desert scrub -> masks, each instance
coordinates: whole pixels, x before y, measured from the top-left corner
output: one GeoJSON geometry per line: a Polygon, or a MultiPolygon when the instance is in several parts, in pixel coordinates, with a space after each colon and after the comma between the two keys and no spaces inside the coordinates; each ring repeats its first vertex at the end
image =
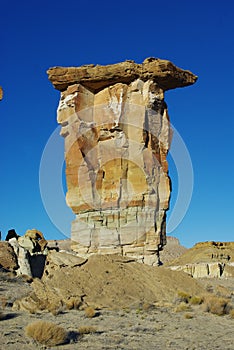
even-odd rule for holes
{"type": "Polygon", "coordinates": [[[26,326],[25,331],[26,336],[30,337],[38,343],[42,344],[46,346],[54,346],[58,345],[63,344],[67,341],[67,332],[61,327],[51,322],[43,321],[35,321],[26,326]]]}
{"type": "Polygon", "coordinates": [[[221,316],[227,314],[231,311],[231,307],[228,299],[211,295],[212,296],[206,296],[204,300],[203,306],[203,310],[206,312],[208,312],[221,316]]]}
{"type": "Polygon", "coordinates": [[[177,294],[178,298],[180,302],[188,303],[191,297],[190,294],[189,294],[186,292],[182,291],[178,291],[177,294]]]}
{"type": "Polygon", "coordinates": [[[8,301],[6,297],[2,296],[0,302],[1,304],[1,308],[4,309],[7,307],[8,303],[8,301]]]}
{"type": "Polygon", "coordinates": [[[95,327],[91,326],[80,326],[78,329],[78,333],[81,334],[88,334],[97,332],[97,329],[95,327]]]}
{"type": "Polygon", "coordinates": [[[199,296],[193,295],[195,296],[193,296],[189,299],[189,303],[192,305],[199,305],[203,303],[203,298],[199,296]]]}
{"type": "Polygon", "coordinates": [[[185,313],[184,316],[185,319],[192,319],[193,318],[193,314],[189,313],[185,313]]]}
{"type": "Polygon", "coordinates": [[[49,304],[47,308],[48,311],[54,316],[56,316],[63,313],[64,311],[64,304],[63,306],[62,302],[61,302],[57,304],[53,303],[49,304]]]}
{"type": "Polygon", "coordinates": [[[152,310],[155,308],[155,305],[150,303],[145,302],[144,304],[143,302],[142,309],[143,311],[147,311],[152,310]]]}
{"type": "Polygon", "coordinates": [[[184,302],[182,302],[175,308],[175,312],[180,312],[191,311],[191,306],[184,302]]]}
{"type": "Polygon", "coordinates": [[[85,316],[89,318],[93,318],[93,317],[97,316],[96,310],[92,307],[87,307],[86,309],[85,307],[84,313],[85,311],[85,316]]]}
{"type": "Polygon", "coordinates": [[[76,309],[76,310],[80,309],[82,305],[82,301],[79,299],[81,298],[71,297],[69,299],[65,301],[66,308],[69,310],[76,309]]]}
{"type": "Polygon", "coordinates": [[[231,309],[229,313],[232,319],[233,318],[234,320],[234,309],[231,309]]]}
{"type": "Polygon", "coordinates": [[[193,305],[198,305],[202,304],[203,300],[203,298],[199,296],[195,295],[191,295],[186,292],[182,291],[178,291],[177,293],[177,297],[176,301],[182,302],[193,305]]]}

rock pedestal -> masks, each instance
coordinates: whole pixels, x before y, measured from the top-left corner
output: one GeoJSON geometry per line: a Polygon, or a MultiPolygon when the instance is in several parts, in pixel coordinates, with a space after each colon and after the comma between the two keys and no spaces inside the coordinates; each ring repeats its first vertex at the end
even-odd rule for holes
{"type": "Polygon", "coordinates": [[[146,263],[156,264],[158,253],[166,243],[166,212],[169,206],[170,190],[170,182],[166,157],[169,149],[172,136],[167,108],[164,98],[164,91],[193,84],[197,78],[191,72],[182,70],[168,61],[150,58],[139,64],[129,61],[107,66],[88,66],[65,68],[58,67],[49,69],[48,75],[55,88],[61,91],[61,97],[58,108],[57,118],[62,127],[61,134],[65,140],[65,149],[67,192],[66,201],[76,215],[76,219],[72,222],[71,237],[74,250],[85,256],[92,253],[117,253],[134,257],[146,263]]]}

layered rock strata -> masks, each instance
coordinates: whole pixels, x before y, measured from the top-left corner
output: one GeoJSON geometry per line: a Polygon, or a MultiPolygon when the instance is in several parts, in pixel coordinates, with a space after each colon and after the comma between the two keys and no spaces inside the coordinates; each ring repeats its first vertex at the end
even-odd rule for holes
{"type": "Polygon", "coordinates": [[[66,201],[76,215],[76,219],[72,223],[71,238],[73,242],[73,249],[84,256],[91,253],[116,253],[136,257],[145,263],[156,264],[158,260],[158,252],[166,244],[166,212],[169,206],[170,190],[170,182],[166,157],[169,149],[172,136],[167,108],[164,98],[164,91],[193,84],[197,78],[191,72],[182,70],[168,61],[150,58],[139,64],[129,61],[107,66],[87,66],[66,68],[56,67],[48,70],[49,78],[55,88],[62,91],[57,113],[57,121],[62,125],[61,134],[65,140],[65,149],[67,192],[66,201]]]}
{"type": "Polygon", "coordinates": [[[168,264],[172,270],[182,270],[190,275],[195,278],[212,277],[223,277],[225,278],[234,276],[234,242],[218,242],[212,241],[210,242],[201,242],[196,244],[182,255],[168,264]]]}

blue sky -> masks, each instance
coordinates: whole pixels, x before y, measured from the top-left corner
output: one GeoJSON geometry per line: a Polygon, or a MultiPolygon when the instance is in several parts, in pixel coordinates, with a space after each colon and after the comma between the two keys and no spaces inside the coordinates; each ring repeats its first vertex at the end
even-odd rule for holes
{"type": "MultiPolygon", "coordinates": [[[[149,0],[145,2],[121,0],[113,3],[109,1],[18,1],[1,1],[0,24],[1,59],[0,70],[0,84],[4,90],[4,98],[0,105],[1,129],[0,147],[1,157],[0,186],[1,205],[0,216],[0,229],[4,236],[9,228],[15,228],[20,235],[24,234],[27,229],[35,227],[42,231],[48,239],[64,237],[51,222],[45,210],[40,196],[39,179],[39,169],[42,153],[47,141],[57,126],[56,115],[59,94],[47,79],[46,70],[53,66],[77,66],[90,63],[99,64],[109,64],[131,59],[141,63],[146,57],[153,56],[170,60],[181,68],[188,69],[200,77],[194,86],[166,92],[165,99],[168,105],[171,121],[185,142],[192,161],[194,174],[194,191],[188,211],[180,225],[170,234],[179,238],[181,243],[189,247],[198,241],[217,240],[234,241],[234,216],[233,191],[234,167],[233,162],[234,140],[233,136],[234,122],[233,102],[234,98],[234,20],[234,2],[230,0],[216,1],[165,1],[149,0]]],[[[173,182],[172,209],[176,199],[178,174],[169,155],[170,173],[173,182]]]]}

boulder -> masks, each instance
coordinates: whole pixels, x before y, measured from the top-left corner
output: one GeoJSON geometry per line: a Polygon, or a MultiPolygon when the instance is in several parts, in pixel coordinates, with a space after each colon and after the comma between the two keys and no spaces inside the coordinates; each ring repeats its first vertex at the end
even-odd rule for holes
{"type": "Polygon", "coordinates": [[[0,241],[0,266],[8,270],[14,270],[18,269],[19,265],[18,267],[17,257],[15,254],[13,247],[7,242],[0,241]]]}

